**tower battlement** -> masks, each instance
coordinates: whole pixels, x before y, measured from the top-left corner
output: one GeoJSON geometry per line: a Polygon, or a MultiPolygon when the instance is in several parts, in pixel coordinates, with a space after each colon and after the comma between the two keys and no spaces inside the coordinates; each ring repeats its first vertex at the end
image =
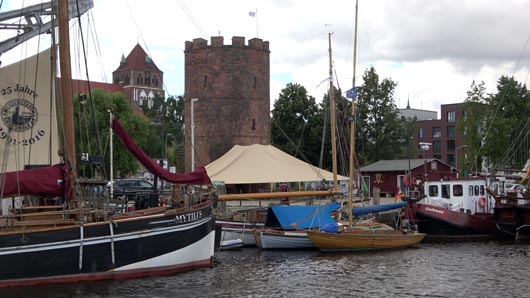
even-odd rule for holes
{"type": "Polygon", "coordinates": [[[224,44],[224,37],[220,36],[212,36],[210,40],[210,45],[208,45],[208,41],[206,39],[200,38],[193,39],[193,41],[185,41],[185,52],[200,49],[204,49],[210,47],[236,47],[241,48],[248,47],[249,49],[253,49],[263,51],[269,51],[269,42],[263,40],[259,38],[253,38],[248,41],[248,45],[246,44],[245,37],[236,36],[232,37],[231,44],[224,44]]]}

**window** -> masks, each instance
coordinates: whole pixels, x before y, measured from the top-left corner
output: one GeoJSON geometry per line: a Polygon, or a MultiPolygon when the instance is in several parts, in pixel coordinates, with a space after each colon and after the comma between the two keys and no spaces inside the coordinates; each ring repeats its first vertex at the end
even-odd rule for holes
{"type": "Polygon", "coordinates": [[[450,151],[454,151],[456,147],[455,144],[455,140],[448,140],[447,143],[447,150],[450,151]]]}
{"type": "Polygon", "coordinates": [[[437,152],[435,153],[441,152],[441,145],[440,141],[433,141],[432,144],[433,152],[437,152]]]}
{"type": "Polygon", "coordinates": [[[437,171],[437,162],[435,161],[433,161],[430,163],[431,167],[431,171],[437,171]]]}
{"type": "Polygon", "coordinates": [[[423,137],[423,128],[420,127],[418,131],[418,139],[422,139],[423,137]]]}
{"type": "Polygon", "coordinates": [[[255,130],[256,128],[256,123],[255,119],[252,119],[252,130],[255,130]]]}
{"type": "Polygon", "coordinates": [[[447,126],[447,135],[448,139],[450,137],[454,137],[455,135],[455,126],[447,126]]]}
{"type": "Polygon", "coordinates": [[[442,192],[442,198],[444,198],[449,199],[450,197],[450,185],[443,185],[441,186],[442,192]]]}
{"type": "Polygon", "coordinates": [[[450,123],[454,123],[456,121],[455,116],[455,111],[449,111],[451,112],[447,112],[447,119],[449,120],[446,120],[450,123]]]}
{"type": "Polygon", "coordinates": [[[433,138],[441,138],[441,131],[440,127],[433,127],[433,138]]]}
{"type": "Polygon", "coordinates": [[[257,77],[254,77],[254,81],[253,88],[256,88],[257,86],[257,77]]]}
{"type": "Polygon", "coordinates": [[[460,184],[456,185],[453,185],[453,195],[457,197],[459,197],[463,196],[463,186],[460,184]]]}
{"type": "Polygon", "coordinates": [[[433,154],[433,158],[441,160],[442,158],[440,154],[433,154]]]}
{"type": "Polygon", "coordinates": [[[429,186],[429,196],[432,197],[437,197],[438,195],[438,186],[434,185],[430,185],[432,186],[429,186]]]}
{"type": "Polygon", "coordinates": [[[455,155],[453,154],[447,154],[447,163],[451,165],[455,165],[455,155]]]}
{"type": "Polygon", "coordinates": [[[203,86],[206,87],[207,85],[207,75],[205,75],[204,78],[203,86]]]}
{"type": "Polygon", "coordinates": [[[474,192],[473,188],[474,190],[473,186],[470,185],[468,188],[468,194],[469,196],[473,196],[474,192]]]}

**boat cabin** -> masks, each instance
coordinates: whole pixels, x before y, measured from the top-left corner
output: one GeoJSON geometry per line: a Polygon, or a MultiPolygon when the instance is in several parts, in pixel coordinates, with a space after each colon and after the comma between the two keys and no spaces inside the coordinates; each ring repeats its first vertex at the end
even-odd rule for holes
{"type": "Polygon", "coordinates": [[[459,211],[471,214],[480,213],[493,213],[493,209],[495,205],[494,199],[489,196],[486,191],[487,183],[485,179],[479,178],[473,178],[471,179],[461,179],[445,181],[428,181],[425,183],[424,190],[426,196],[425,200],[425,204],[443,207],[453,211],[459,211]]]}

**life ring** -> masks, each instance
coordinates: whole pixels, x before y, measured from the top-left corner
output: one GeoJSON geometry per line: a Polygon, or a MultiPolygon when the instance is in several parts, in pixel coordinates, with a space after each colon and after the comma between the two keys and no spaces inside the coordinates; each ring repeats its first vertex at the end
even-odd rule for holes
{"type": "Polygon", "coordinates": [[[480,197],[478,201],[478,204],[480,208],[484,208],[486,205],[487,200],[486,199],[485,197],[480,197]]]}

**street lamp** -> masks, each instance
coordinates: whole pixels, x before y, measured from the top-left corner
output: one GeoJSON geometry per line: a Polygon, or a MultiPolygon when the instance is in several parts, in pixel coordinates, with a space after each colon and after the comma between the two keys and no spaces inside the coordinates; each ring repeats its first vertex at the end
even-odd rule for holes
{"type": "Polygon", "coordinates": [[[464,145],[459,146],[455,148],[455,167],[457,171],[457,176],[458,174],[458,149],[462,148],[463,149],[467,147],[468,146],[464,144],[464,145]]]}
{"type": "Polygon", "coordinates": [[[423,152],[424,164],[424,180],[426,180],[427,174],[427,166],[426,151],[429,150],[429,149],[432,144],[430,143],[423,142],[419,142],[419,145],[421,149],[422,149],[424,153],[423,152]]]}
{"type": "Polygon", "coordinates": [[[194,131],[195,127],[194,122],[194,102],[198,101],[198,98],[192,98],[191,101],[191,171],[193,172],[195,169],[195,154],[194,149],[195,145],[194,140],[194,131]]]}

